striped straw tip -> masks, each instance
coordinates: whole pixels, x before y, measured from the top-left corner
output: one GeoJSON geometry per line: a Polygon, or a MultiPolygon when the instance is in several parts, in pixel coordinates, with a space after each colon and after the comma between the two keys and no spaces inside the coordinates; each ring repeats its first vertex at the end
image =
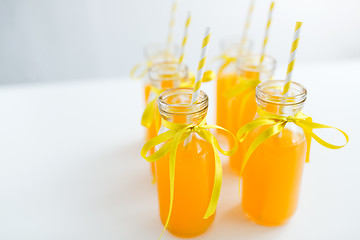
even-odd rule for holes
{"type": "Polygon", "coordinates": [[[304,23],[300,22],[296,22],[295,31],[299,29],[302,25],[304,23]]]}

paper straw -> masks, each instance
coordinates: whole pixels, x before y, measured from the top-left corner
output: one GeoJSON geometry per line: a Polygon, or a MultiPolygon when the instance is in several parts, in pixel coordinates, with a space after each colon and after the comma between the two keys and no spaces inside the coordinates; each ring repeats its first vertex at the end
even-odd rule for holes
{"type": "MultiPolygon", "coordinates": [[[[192,97],[191,100],[191,104],[195,104],[198,99],[200,93],[200,89],[202,81],[206,59],[207,47],[211,36],[210,29],[208,26],[205,31],[205,33],[202,44],[200,60],[198,66],[197,74],[195,80],[192,97]]],[[[190,135],[184,142],[184,146],[188,145],[191,139],[190,135]]],[[[188,124],[191,120],[191,118],[189,115],[187,119],[188,124]]]]}
{"type": "Polygon", "coordinates": [[[189,11],[187,18],[185,26],[184,35],[181,47],[181,54],[179,60],[179,64],[181,64],[183,60],[184,56],[185,48],[185,46],[187,42],[188,34],[188,28],[190,24],[191,20],[191,14],[189,11]]]}
{"type": "Polygon", "coordinates": [[[270,26],[271,26],[272,19],[272,15],[273,9],[275,2],[273,1],[270,6],[268,18],[267,25],[266,27],[264,40],[261,53],[260,63],[261,65],[263,61],[265,56],[265,51],[268,39],[270,26]]]}
{"type": "Polygon", "coordinates": [[[173,2],[171,13],[171,17],[169,27],[169,29],[167,41],[167,48],[169,54],[170,52],[170,50],[173,39],[173,31],[175,23],[175,15],[177,7],[177,1],[175,0],[173,2]]]}
{"type": "Polygon", "coordinates": [[[207,47],[210,39],[211,34],[210,32],[210,28],[207,27],[205,31],[205,33],[202,44],[201,54],[196,77],[194,85],[192,97],[191,102],[193,104],[196,102],[199,96],[202,79],[204,71],[204,67],[206,60],[207,47]]]}
{"type": "Polygon", "coordinates": [[[239,51],[239,55],[242,50],[243,52],[243,49],[247,40],[248,33],[249,27],[250,29],[251,19],[252,13],[254,8],[255,0],[252,0],[249,7],[247,15],[246,20],[243,31],[240,47],[239,51]]]}
{"type": "Polygon", "coordinates": [[[292,77],[292,73],[294,66],[296,58],[296,54],[298,45],[300,38],[300,32],[302,24],[302,22],[296,22],[295,30],[294,34],[293,39],[291,50],[289,60],[285,82],[283,90],[282,95],[287,96],[288,96],[291,82],[292,77]]]}

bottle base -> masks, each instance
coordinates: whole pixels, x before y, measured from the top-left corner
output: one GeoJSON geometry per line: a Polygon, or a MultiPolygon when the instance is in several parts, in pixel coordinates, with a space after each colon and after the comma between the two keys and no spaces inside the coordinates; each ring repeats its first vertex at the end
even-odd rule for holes
{"type": "Polygon", "coordinates": [[[242,206],[243,211],[247,216],[248,218],[257,224],[264,226],[271,227],[275,227],[284,225],[288,223],[290,219],[282,220],[284,221],[274,222],[270,222],[263,219],[257,218],[256,218],[252,216],[248,213],[246,211],[242,206]]]}
{"type": "Polygon", "coordinates": [[[168,227],[167,230],[169,232],[173,235],[180,238],[193,238],[201,235],[205,233],[211,226],[214,220],[214,215],[210,217],[206,220],[208,221],[207,226],[202,226],[200,231],[191,231],[191,233],[184,233],[184,231],[180,231],[176,229],[173,229],[168,227]]]}

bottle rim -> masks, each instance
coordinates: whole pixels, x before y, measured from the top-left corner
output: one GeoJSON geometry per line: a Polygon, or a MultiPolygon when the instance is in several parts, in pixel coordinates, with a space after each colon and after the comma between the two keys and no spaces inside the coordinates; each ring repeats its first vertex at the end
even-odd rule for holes
{"type": "Polygon", "coordinates": [[[276,65],[276,60],[272,57],[268,55],[264,55],[264,59],[261,65],[260,62],[261,54],[248,54],[238,59],[237,64],[237,66],[238,70],[243,71],[247,71],[256,72],[254,71],[261,72],[274,72],[276,65]]]}
{"type": "Polygon", "coordinates": [[[158,107],[161,114],[172,115],[186,115],[202,113],[208,109],[208,95],[204,92],[200,90],[199,98],[200,100],[195,103],[189,105],[193,91],[193,88],[173,88],[165,91],[160,94],[158,100],[158,107]],[[169,103],[168,101],[173,98],[177,96],[182,96],[188,96],[182,99],[188,99],[188,101],[180,104],[178,103],[169,103]]]}
{"type": "Polygon", "coordinates": [[[162,81],[171,81],[186,79],[188,76],[188,68],[187,66],[183,64],[179,64],[178,62],[174,61],[170,61],[166,62],[162,62],[153,64],[149,69],[148,72],[149,77],[151,81],[161,82],[162,81]],[[169,77],[163,77],[167,75],[169,75],[169,77]]]}
{"type": "Polygon", "coordinates": [[[278,105],[285,106],[290,106],[301,105],[306,101],[307,97],[307,92],[306,88],[302,85],[296,82],[291,82],[291,83],[288,95],[282,95],[282,89],[285,84],[285,80],[269,80],[261,83],[256,87],[256,97],[257,101],[278,105]]]}

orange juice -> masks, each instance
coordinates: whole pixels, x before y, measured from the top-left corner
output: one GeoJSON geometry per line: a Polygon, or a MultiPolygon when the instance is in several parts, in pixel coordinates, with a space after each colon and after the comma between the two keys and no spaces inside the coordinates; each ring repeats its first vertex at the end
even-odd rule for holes
{"type": "MultiPolygon", "coordinates": [[[[173,234],[180,237],[193,237],[201,234],[206,231],[214,220],[214,214],[207,219],[203,219],[210,201],[213,188],[215,170],[214,153],[211,144],[201,138],[196,134],[192,133],[187,144],[181,142],[177,149],[175,164],[174,199],[169,223],[167,229],[173,234]]],[[[166,103],[162,105],[159,102],[159,107],[162,118],[167,121],[177,123],[200,123],[206,116],[208,101],[206,94],[200,92],[200,100],[195,104],[189,104],[192,92],[192,88],[181,88],[179,89],[173,89],[163,93],[158,101],[166,103]]],[[[161,221],[165,225],[169,213],[170,195],[169,160],[169,153],[162,158],[156,161],[156,175],[158,191],[160,215],[161,221]]],[[[165,131],[162,126],[160,132],[165,131]]]]}
{"type": "Polygon", "coordinates": [[[231,111],[230,110],[231,103],[233,102],[233,99],[229,99],[223,94],[234,86],[236,82],[237,76],[236,72],[231,72],[229,73],[219,73],[217,80],[217,84],[216,95],[217,99],[216,105],[217,109],[216,114],[216,121],[217,125],[223,127],[227,129],[229,129],[230,125],[230,120],[229,115],[231,111]]]}
{"type": "MultiPolygon", "coordinates": [[[[239,94],[235,97],[228,101],[232,102],[231,103],[230,108],[229,129],[231,132],[236,133],[237,130],[244,125],[253,120],[254,116],[255,116],[257,107],[255,99],[255,92],[253,88],[248,90],[244,91],[239,94]]],[[[256,69],[253,71],[240,71],[240,77],[238,81],[239,85],[243,80],[244,82],[257,81],[259,78],[259,74],[256,69]]]]}
{"type": "MultiPolygon", "coordinates": [[[[306,155],[306,148],[307,144],[303,134],[284,129],[280,138],[278,134],[268,139],[257,148],[249,159],[243,173],[242,182],[243,180],[242,191],[242,207],[249,217],[259,224],[271,226],[279,225],[283,224],[293,215],[296,210],[302,173],[306,155]]],[[[253,141],[253,138],[248,139],[253,141]]]]}
{"type": "Polygon", "coordinates": [[[148,101],[148,99],[150,94],[150,90],[151,88],[150,83],[146,83],[144,86],[144,93],[145,105],[148,101]]]}
{"type": "Polygon", "coordinates": [[[231,110],[232,106],[234,103],[235,99],[226,97],[224,95],[226,92],[236,86],[238,77],[237,63],[238,59],[243,56],[248,55],[251,49],[251,42],[247,41],[241,46],[241,40],[236,38],[229,38],[221,41],[222,55],[224,60],[222,65],[218,73],[217,79],[216,94],[216,121],[217,125],[228,129],[230,128],[231,110]]]}
{"type": "MultiPolygon", "coordinates": [[[[292,122],[287,122],[284,129],[279,133],[263,141],[255,150],[249,158],[244,168],[242,176],[242,206],[247,215],[256,222],[263,225],[272,226],[284,224],[295,212],[297,205],[303,168],[306,159],[307,147],[307,141],[303,129],[292,122]]],[[[258,114],[269,112],[270,113],[283,116],[293,116],[300,112],[306,99],[306,92],[305,88],[298,84],[292,83],[289,96],[282,96],[280,91],[285,81],[278,81],[272,80],[260,84],[256,91],[256,97],[258,108],[258,114]]],[[[272,126],[268,125],[259,127],[250,133],[240,145],[240,150],[235,157],[238,161],[239,169],[242,164],[243,158],[249,147],[256,137],[272,126]]]]}
{"type": "MultiPolygon", "coordinates": [[[[255,96],[255,91],[256,85],[241,92],[236,96],[229,99],[229,101],[231,104],[228,116],[229,116],[229,120],[228,130],[235,134],[241,127],[250,122],[254,119],[257,110],[257,106],[255,96]]],[[[238,72],[239,76],[237,84],[248,84],[252,82],[266,81],[272,78],[275,67],[275,60],[267,56],[265,57],[262,66],[259,62],[260,57],[257,55],[249,55],[239,60],[238,67],[238,72]]],[[[240,163],[239,159],[243,157],[244,148],[240,145],[237,153],[230,157],[230,165],[233,170],[238,174],[240,170],[240,163]]]]}
{"type": "MultiPolygon", "coordinates": [[[[187,147],[180,143],[177,153],[175,179],[175,190],[174,201],[169,224],[167,229],[175,235],[182,237],[192,237],[200,234],[206,231],[213,221],[214,215],[205,220],[203,218],[208,206],[211,196],[214,180],[214,160],[213,149],[209,143],[193,135],[190,142],[187,147]]],[[[156,173],[160,211],[161,223],[165,224],[168,215],[170,195],[169,188],[169,154],[156,162],[156,173]]]]}

